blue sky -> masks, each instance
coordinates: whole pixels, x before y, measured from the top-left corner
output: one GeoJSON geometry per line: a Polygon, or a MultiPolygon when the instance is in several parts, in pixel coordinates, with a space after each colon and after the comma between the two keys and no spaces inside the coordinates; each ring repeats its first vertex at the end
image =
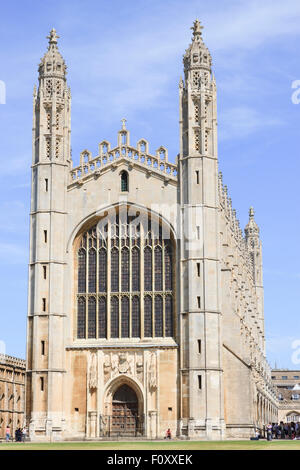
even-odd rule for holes
{"type": "Polygon", "coordinates": [[[7,354],[25,357],[27,294],[32,108],[32,89],[37,80],[37,66],[46,49],[49,30],[54,26],[60,36],[59,46],[68,66],[68,80],[72,93],[72,144],[74,164],[78,163],[79,152],[87,147],[96,156],[98,142],[106,138],[115,144],[121,118],[126,117],[132,143],[143,137],[150,141],[150,151],[154,152],[160,145],[167,146],[171,160],[178,152],[178,84],[182,69],[182,55],[190,43],[192,22],[198,17],[204,25],[204,39],[212,55],[218,90],[219,163],[243,228],[247,222],[249,205],[254,205],[263,243],[267,356],[272,366],[298,368],[292,361],[292,341],[300,339],[299,304],[300,261],[299,246],[299,178],[300,106],[292,103],[292,82],[300,79],[300,2],[296,0],[275,1],[199,0],[102,0],[16,1],[1,3],[0,58],[0,79],[6,83],[6,104],[0,105],[0,208],[2,216],[0,223],[0,283],[1,289],[0,340],[5,342],[7,354]]]}

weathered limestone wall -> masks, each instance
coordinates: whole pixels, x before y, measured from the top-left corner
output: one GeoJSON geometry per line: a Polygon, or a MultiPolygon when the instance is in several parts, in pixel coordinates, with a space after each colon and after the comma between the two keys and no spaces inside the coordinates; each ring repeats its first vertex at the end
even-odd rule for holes
{"type": "Polygon", "coordinates": [[[25,361],[17,358],[1,354],[0,355],[0,439],[5,439],[5,434],[6,426],[10,425],[10,435],[14,438],[15,430],[19,427],[23,428],[25,424],[25,361]]]}

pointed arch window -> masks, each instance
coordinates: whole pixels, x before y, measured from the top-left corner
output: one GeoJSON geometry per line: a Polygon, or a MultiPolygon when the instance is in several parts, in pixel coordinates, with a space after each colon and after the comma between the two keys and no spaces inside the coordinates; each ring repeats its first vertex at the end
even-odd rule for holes
{"type": "Polygon", "coordinates": [[[129,176],[128,178],[128,173],[126,171],[122,171],[121,176],[121,191],[124,192],[128,192],[129,189],[127,188],[129,187],[128,182],[129,176]]]}
{"type": "Polygon", "coordinates": [[[126,212],[108,221],[103,231],[97,231],[95,226],[86,231],[81,237],[76,257],[77,265],[76,295],[77,311],[77,339],[108,339],[166,337],[174,337],[175,317],[174,288],[175,274],[174,265],[175,255],[172,241],[163,239],[161,226],[157,225],[151,229],[151,222],[150,217],[143,227],[137,231],[135,226],[130,224],[133,219],[126,212]],[[145,233],[145,237],[140,237],[137,232],[145,233]]]}

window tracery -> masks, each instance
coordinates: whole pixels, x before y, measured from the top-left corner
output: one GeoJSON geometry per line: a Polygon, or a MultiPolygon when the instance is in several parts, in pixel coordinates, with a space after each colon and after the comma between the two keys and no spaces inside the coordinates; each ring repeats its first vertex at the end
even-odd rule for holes
{"type": "Polygon", "coordinates": [[[134,226],[134,217],[130,218],[127,211],[125,215],[118,214],[115,220],[111,219],[102,230],[98,230],[99,226],[94,226],[81,236],[77,252],[77,339],[113,338],[170,337],[174,336],[174,280],[173,267],[174,261],[173,246],[170,240],[163,239],[161,226],[149,230],[150,220],[145,220],[140,224],[134,226]]]}

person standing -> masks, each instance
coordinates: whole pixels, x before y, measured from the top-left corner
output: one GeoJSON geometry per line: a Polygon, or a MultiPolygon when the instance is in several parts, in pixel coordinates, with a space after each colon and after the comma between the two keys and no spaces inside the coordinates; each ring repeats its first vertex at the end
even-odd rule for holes
{"type": "Polygon", "coordinates": [[[272,425],[269,423],[267,426],[267,439],[268,441],[272,441],[272,425]]]}
{"type": "Polygon", "coordinates": [[[10,428],[9,424],[6,428],[6,442],[9,442],[10,438],[10,428]]]}
{"type": "Polygon", "coordinates": [[[22,432],[22,441],[24,442],[26,441],[26,437],[27,433],[26,426],[24,426],[22,432]]]}

